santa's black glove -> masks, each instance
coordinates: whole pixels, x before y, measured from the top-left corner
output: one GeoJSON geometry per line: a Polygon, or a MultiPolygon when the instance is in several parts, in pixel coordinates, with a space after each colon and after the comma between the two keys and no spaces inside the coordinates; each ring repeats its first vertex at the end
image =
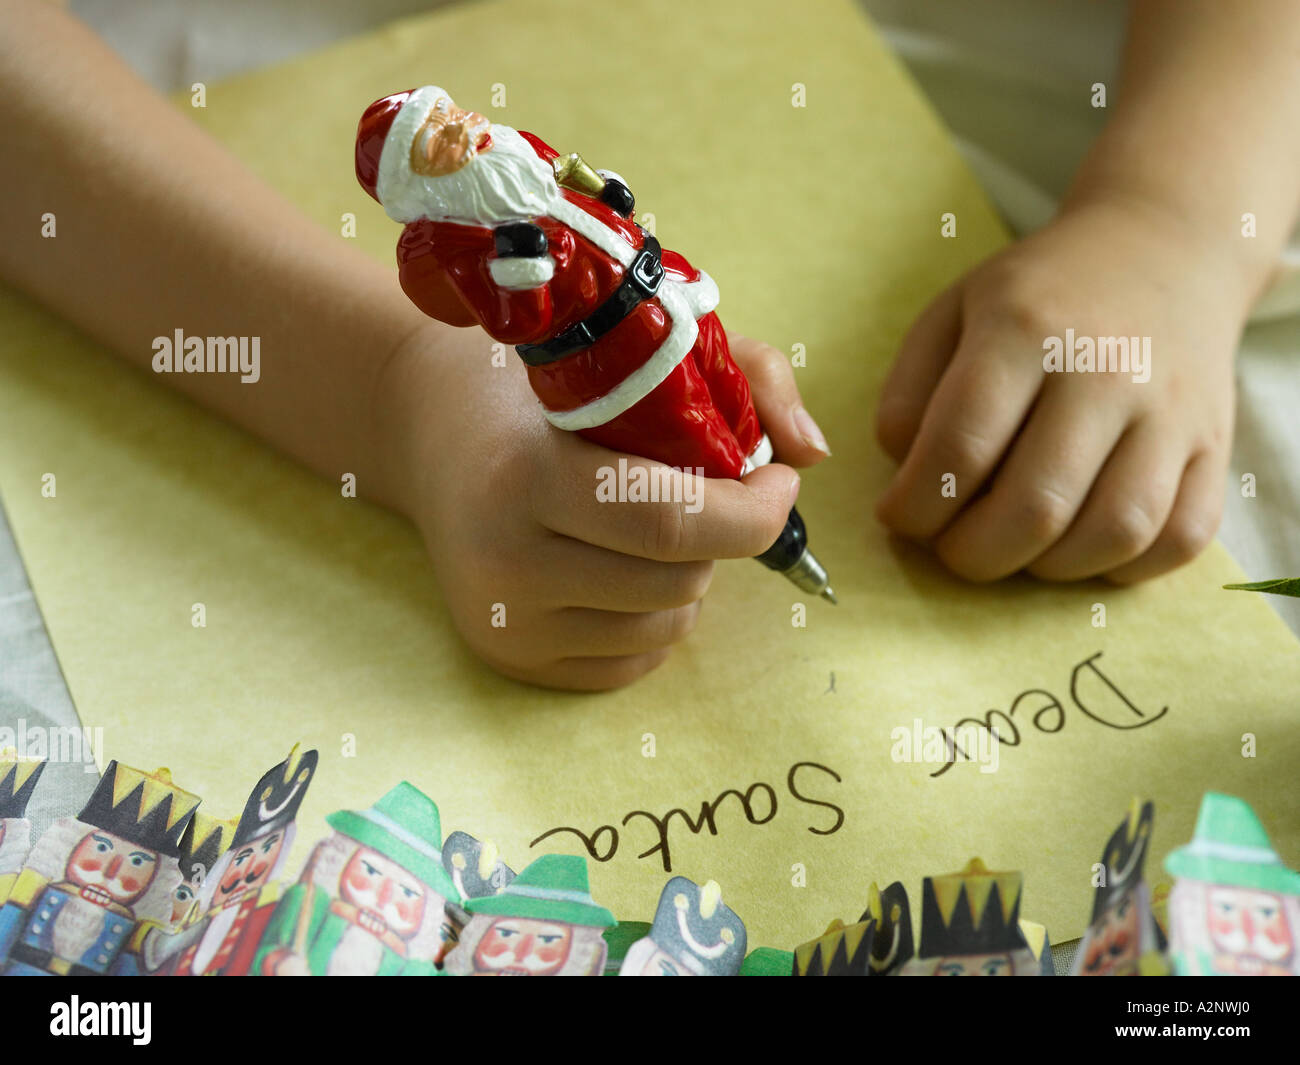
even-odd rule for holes
{"type": "Polygon", "coordinates": [[[548,248],[547,238],[541,227],[529,222],[517,222],[498,225],[494,231],[494,244],[497,258],[536,258],[546,255],[548,248]]]}
{"type": "Polygon", "coordinates": [[[620,181],[613,179],[607,179],[599,199],[621,216],[629,219],[633,214],[635,202],[633,195],[628,187],[620,181]]]}

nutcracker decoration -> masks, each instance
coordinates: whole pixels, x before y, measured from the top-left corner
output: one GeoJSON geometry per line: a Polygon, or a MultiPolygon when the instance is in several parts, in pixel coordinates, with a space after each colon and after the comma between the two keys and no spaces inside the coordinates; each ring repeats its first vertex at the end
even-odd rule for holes
{"type": "Polygon", "coordinates": [[[920,946],[916,956],[901,967],[899,976],[1037,976],[1050,974],[1050,951],[1040,927],[1020,920],[1019,913],[1023,878],[1019,872],[989,871],[977,857],[960,872],[923,879],[920,946]],[[1038,933],[1031,941],[1026,932],[1038,933]]]}
{"type": "Polygon", "coordinates": [[[1169,900],[1170,929],[1169,946],[1175,975],[1300,975],[1300,955],[1295,944],[1300,927],[1300,873],[1285,867],[1250,805],[1236,797],[1208,792],[1203,798],[1192,841],[1168,855],[1164,867],[1177,878],[1169,900]]]}
{"type": "MultiPolygon", "coordinates": [[[[715,478],[736,478],[772,460],[772,448],[756,416],[747,380],[731,357],[725,332],[715,312],[719,297],[714,281],[633,221],[634,196],[618,174],[594,170],[575,154],[561,155],[533,134],[520,132],[459,108],[443,88],[428,86],[382,98],[367,108],[359,123],[354,155],[358,181],[404,228],[397,249],[400,284],[423,312],[453,326],[479,325],[497,341],[515,346],[548,421],[598,444],[715,478]]],[[[835,601],[825,571],[808,549],[803,521],[793,508],[782,536],[759,559],[810,593],[835,601]]]]}
{"type": "Polygon", "coordinates": [[[436,804],[412,785],[403,781],[366,811],[337,810],[326,819],[336,832],[316,846],[298,882],[284,892],[264,931],[250,971],[254,975],[435,975],[439,962],[458,932],[447,912],[447,904],[461,901],[442,863],[440,818],[436,804]]]}
{"type": "Polygon", "coordinates": [[[912,956],[912,938],[908,900],[902,882],[894,882],[882,893],[874,882],[869,887],[868,905],[856,924],[845,926],[841,920],[834,920],[822,936],[797,948],[794,953],[794,976],[874,976],[891,975],[912,956]]]}
{"type": "Polygon", "coordinates": [[[1166,943],[1152,912],[1149,891],[1144,878],[1144,867],[1153,825],[1154,805],[1148,802],[1139,807],[1136,799],[1126,818],[1115,830],[1106,845],[1099,871],[1090,923],[1075,954],[1071,975],[1096,976],[1124,976],[1146,974],[1164,969],[1161,957],[1166,943]]]}
{"type": "Polygon", "coordinates": [[[745,956],[746,931],[742,920],[721,901],[721,889],[715,881],[709,881],[702,887],[683,877],[674,877],[664,886],[649,935],[631,945],[620,968],[621,976],[737,976],[745,956]]]}
{"type": "Polygon", "coordinates": [[[300,752],[296,745],[287,758],[264,774],[249,795],[228,845],[204,875],[198,898],[199,917],[181,933],[146,937],[145,963],[167,975],[245,975],[263,931],[279,900],[279,878],[292,846],[297,814],[318,765],[317,751],[300,752]]]}
{"type": "Polygon", "coordinates": [[[195,812],[182,838],[179,862],[183,880],[174,892],[171,926],[172,931],[190,927],[203,915],[199,897],[204,880],[228,847],[237,823],[234,819],[222,819],[206,814],[200,809],[195,812]]]}
{"type": "Polygon", "coordinates": [[[612,914],[591,899],[585,859],[574,855],[544,855],[530,864],[497,895],[468,900],[465,906],[472,918],[461,934],[459,945],[448,954],[445,969],[449,975],[499,976],[603,976],[607,950],[602,931],[617,924],[612,914]]]}
{"type": "Polygon", "coordinates": [[[31,845],[31,825],[25,816],[28,803],[46,763],[43,759],[19,758],[13,747],[0,751],[0,905],[4,902],[12,885],[23,865],[31,845]]]}
{"type": "Polygon", "coordinates": [[[178,863],[180,840],[200,799],[176,786],[165,768],[150,774],[111,761],[80,815],[55,822],[35,844],[0,913],[0,962],[6,975],[138,975],[140,968],[136,944],[138,930],[170,922],[175,890],[183,878],[178,863]]]}

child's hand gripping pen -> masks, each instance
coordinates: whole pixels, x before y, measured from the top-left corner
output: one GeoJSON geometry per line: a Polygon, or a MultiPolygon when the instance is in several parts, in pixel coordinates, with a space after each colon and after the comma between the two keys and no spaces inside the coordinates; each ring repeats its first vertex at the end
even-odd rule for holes
{"type": "MultiPolygon", "coordinates": [[[[448,93],[433,85],[379,99],[362,115],[355,145],[359,183],[405,228],[397,246],[401,285],[423,312],[454,326],[478,324],[497,341],[515,346],[549,422],[610,449],[635,454],[708,477],[738,478],[772,459],[772,446],[759,424],[745,376],[734,361],[717,315],[718,291],[714,281],[633,221],[634,196],[618,175],[591,170],[577,155],[561,156],[539,139],[455,107],[448,93]]],[[[806,591],[836,602],[825,571],[808,549],[805,527],[793,508],[784,531],[758,559],[806,591]]]]}

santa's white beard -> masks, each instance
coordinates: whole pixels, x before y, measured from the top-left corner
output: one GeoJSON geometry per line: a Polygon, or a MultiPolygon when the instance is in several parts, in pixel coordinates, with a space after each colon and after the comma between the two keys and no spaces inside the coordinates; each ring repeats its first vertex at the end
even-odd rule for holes
{"type": "Polygon", "coordinates": [[[560,195],[551,167],[537,156],[531,145],[513,128],[493,124],[490,129],[492,145],[486,152],[477,155],[458,171],[439,178],[416,173],[407,166],[397,189],[385,189],[385,207],[389,216],[402,223],[424,218],[439,221],[488,224],[527,219],[547,214],[549,205],[560,195]]]}

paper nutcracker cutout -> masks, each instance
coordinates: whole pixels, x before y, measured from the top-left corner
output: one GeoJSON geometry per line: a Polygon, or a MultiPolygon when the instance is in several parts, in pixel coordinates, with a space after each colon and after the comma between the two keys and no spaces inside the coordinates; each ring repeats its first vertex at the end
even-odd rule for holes
{"type": "Polygon", "coordinates": [[[1169,900],[1171,956],[1175,975],[1300,975],[1296,944],[1300,921],[1300,874],[1284,866],[1252,808],[1240,798],[1209,792],[1203,798],[1192,842],[1170,853],[1164,867],[1177,878],[1169,900]]]}
{"type": "MultiPolygon", "coordinates": [[[[758,421],[747,380],[731,356],[725,332],[715,312],[720,297],[714,281],[633,221],[634,197],[618,174],[592,169],[576,155],[562,156],[534,134],[514,130],[458,108],[444,88],[427,86],[375,101],[361,117],[354,149],[357,181],[404,228],[397,251],[401,287],[421,311],[452,326],[480,326],[497,341],[515,346],[548,421],[600,444],[711,477],[736,478],[772,460],[772,448],[758,421]]],[[[793,510],[785,535],[760,559],[809,591],[834,601],[824,571],[807,550],[803,523],[793,510]]]]}
{"type": "Polygon", "coordinates": [[[237,824],[236,820],[216,818],[199,809],[194,813],[181,840],[179,864],[183,879],[174,892],[170,926],[173,931],[191,926],[202,916],[199,895],[205,878],[228,848],[237,824]]]}
{"type": "Polygon", "coordinates": [[[620,921],[615,925],[605,930],[602,936],[606,944],[606,956],[603,975],[617,977],[629,951],[634,944],[648,937],[652,926],[648,921],[631,921],[620,921]]]}
{"type": "Polygon", "coordinates": [[[913,956],[913,943],[910,907],[906,891],[901,882],[893,882],[882,893],[874,882],[869,886],[867,907],[859,921],[873,920],[876,926],[870,947],[869,966],[871,976],[892,975],[913,956]]]}
{"type": "Polygon", "coordinates": [[[19,758],[13,747],[0,751],[0,905],[4,902],[12,885],[23,865],[31,846],[31,825],[25,816],[28,803],[46,763],[41,759],[19,758]]]}
{"type": "Polygon", "coordinates": [[[794,956],[791,952],[768,947],[758,947],[745,958],[740,970],[740,976],[787,977],[792,973],[794,956]]]}
{"type": "Polygon", "coordinates": [[[198,894],[199,918],[179,935],[147,936],[144,956],[146,964],[168,975],[246,975],[264,928],[279,899],[279,878],[292,846],[297,814],[317,769],[318,753],[314,750],[300,752],[296,745],[285,760],[266,772],[251,791],[227,845],[208,869],[198,894]]]}
{"type": "Polygon", "coordinates": [[[498,894],[515,878],[515,872],[500,859],[497,847],[490,841],[480,841],[462,830],[449,834],[441,849],[444,866],[462,900],[498,894]]]}
{"type": "Polygon", "coordinates": [[[176,786],[165,768],[150,774],[111,761],[80,815],[55,822],[34,846],[0,914],[0,954],[6,975],[137,975],[140,970],[134,934],[143,923],[165,924],[170,920],[174,893],[182,878],[178,864],[180,839],[200,799],[176,786]]]}
{"type": "MultiPolygon", "coordinates": [[[[443,864],[455,887],[456,893],[462,900],[497,894],[515,878],[515,872],[501,860],[496,845],[490,841],[480,841],[462,830],[449,834],[442,847],[443,864]]],[[[461,930],[469,921],[469,913],[458,903],[449,899],[447,909],[453,934],[445,949],[452,950],[461,930]]]]}
{"type": "Polygon", "coordinates": [[[874,882],[869,887],[867,908],[855,924],[846,926],[841,920],[834,920],[823,935],[795,949],[793,961],[793,974],[797,976],[856,976],[889,975],[911,957],[912,941],[909,907],[905,889],[900,882],[894,882],[882,893],[874,882]]]}
{"type": "Polygon", "coordinates": [[[1154,820],[1154,805],[1149,802],[1140,806],[1135,799],[1132,808],[1110,837],[1103,852],[1099,876],[1103,878],[1096,888],[1091,918],[1073,961],[1071,975],[1098,976],[1138,975],[1143,956],[1160,954],[1164,948],[1164,939],[1152,912],[1150,894],[1144,878],[1144,867],[1154,820]]]}
{"type": "Polygon", "coordinates": [[[715,881],[709,880],[702,887],[683,877],[674,877],[668,881],[661,893],[652,927],[647,937],[632,944],[619,971],[622,976],[737,976],[745,956],[746,932],[743,922],[721,899],[721,889],[715,881]]]}
{"type": "Polygon", "coordinates": [[[876,929],[875,921],[870,919],[846,926],[842,920],[834,919],[820,937],[798,946],[794,952],[793,976],[870,976],[870,952],[876,929]]]}
{"type": "Polygon", "coordinates": [[[502,976],[598,976],[603,974],[607,948],[602,931],[617,924],[612,914],[591,899],[585,858],[567,855],[543,855],[526,868],[498,895],[466,901],[471,920],[461,933],[459,945],[447,955],[445,970],[450,975],[502,976]]]}
{"type": "Polygon", "coordinates": [[[1044,976],[1051,955],[1044,935],[1037,952],[1032,948],[1022,930],[1019,914],[1023,878],[1019,872],[991,871],[976,857],[960,872],[923,880],[920,946],[917,955],[898,970],[901,976],[1044,976]]]}
{"type": "Polygon", "coordinates": [[[445,911],[446,903],[461,901],[442,863],[440,818],[436,804],[411,784],[403,781],[365,811],[340,810],[326,818],[335,833],[316,846],[298,883],[287,889],[267,924],[250,971],[262,975],[434,975],[446,947],[455,941],[455,929],[445,911]]]}

